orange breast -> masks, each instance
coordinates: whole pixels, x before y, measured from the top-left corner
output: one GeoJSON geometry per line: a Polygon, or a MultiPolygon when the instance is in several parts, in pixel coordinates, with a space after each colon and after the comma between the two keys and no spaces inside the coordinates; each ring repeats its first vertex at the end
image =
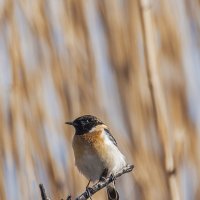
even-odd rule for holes
{"type": "Polygon", "coordinates": [[[96,132],[89,133],[82,135],[75,135],[73,141],[73,147],[76,161],[79,160],[79,161],[85,157],[87,153],[88,154],[96,154],[102,162],[106,165],[112,160],[110,152],[109,146],[105,144],[104,138],[102,134],[104,134],[103,131],[94,131],[96,132]]]}
{"type": "Polygon", "coordinates": [[[87,133],[83,135],[75,135],[73,139],[73,147],[76,160],[77,159],[78,159],[83,156],[83,155],[85,152],[96,153],[98,154],[99,150],[100,150],[103,143],[103,140],[101,136],[102,132],[100,131],[96,131],[98,132],[87,133]]]}

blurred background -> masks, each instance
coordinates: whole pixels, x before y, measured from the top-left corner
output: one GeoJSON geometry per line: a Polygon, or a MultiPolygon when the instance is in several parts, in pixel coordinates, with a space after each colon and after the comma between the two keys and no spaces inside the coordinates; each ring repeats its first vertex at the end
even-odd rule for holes
{"type": "MultiPolygon", "coordinates": [[[[113,135],[117,139],[120,150],[126,155],[128,163],[136,165],[133,172],[125,175],[117,180],[117,187],[120,193],[121,199],[128,200],[132,199],[143,200],[196,200],[200,198],[200,90],[200,1],[178,0],[70,0],[0,0],[0,200],[7,200],[41,199],[38,184],[43,183],[50,198],[55,199],[66,198],[69,193],[74,197],[84,191],[87,181],[78,171],[75,166],[71,143],[74,131],[71,127],[67,127],[63,122],[72,120],[84,114],[91,114],[97,116],[109,126],[113,135]]],[[[103,190],[93,197],[94,200],[107,199],[103,190]]]]}

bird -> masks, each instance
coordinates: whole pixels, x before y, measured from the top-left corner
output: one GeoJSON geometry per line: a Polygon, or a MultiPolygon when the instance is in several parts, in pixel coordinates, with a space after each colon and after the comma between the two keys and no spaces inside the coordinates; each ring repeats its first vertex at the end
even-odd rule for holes
{"type": "MultiPolygon", "coordinates": [[[[75,160],[75,164],[80,172],[89,180],[89,182],[86,187],[87,190],[91,180],[93,182],[100,180],[107,177],[114,176],[116,172],[117,172],[127,165],[125,160],[125,156],[121,153],[119,149],[116,141],[107,125],[104,124],[101,120],[94,116],[90,115],[83,115],[70,122],[65,122],[65,123],[74,127],[75,129],[75,133],[73,137],[72,144],[75,160]]],[[[119,200],[119,195],[115,187],[115,182],[107,186],[107,190],[108,200],[119,200]]]]}

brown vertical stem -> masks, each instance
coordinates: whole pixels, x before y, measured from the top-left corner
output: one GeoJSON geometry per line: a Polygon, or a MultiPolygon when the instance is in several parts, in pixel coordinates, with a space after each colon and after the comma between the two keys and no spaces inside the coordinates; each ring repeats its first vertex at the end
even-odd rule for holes
{"type": "Polygon", "coordinates": [[[168,113],[165,100],[164,93],[159,76],[159,72],[157,64],[157,57],[154,36],[154,24],[153,24],[150,1],[139,0],[140,9],[139,10],[141,20],[142,34],[144,45],[144,54],[146,65],[147,73],[152,101],[157,126],[157,130],[161,140],[163,147],[165,159],[165,168],[167,175],[170,192],[172,200],[180,200],[180,194],[178,188],[176,177],[174,161],[173,155],[172,144],[171,142],[172,140],[170,133],[172,130],[169,122],[168,113]]]}

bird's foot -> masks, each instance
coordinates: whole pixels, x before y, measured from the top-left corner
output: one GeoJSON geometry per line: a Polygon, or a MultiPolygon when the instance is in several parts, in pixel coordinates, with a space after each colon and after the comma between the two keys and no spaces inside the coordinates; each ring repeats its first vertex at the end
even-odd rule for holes
{"type": "Polygon", "coordinates": [[[93,196],[91,194],[92,188],[88,186],[87,185],[86,190],[87,195],[90,199],[91,200],[92,200],[91,196],[93,196]]]}
{"type": "Polygon", "coordinates": [[[108,175],[108,169],[106,167],[100,177],[99,182],[105,182],[108,175]]]}
{"type": "Polygon", "coordinates": [[[105,182],[106,181],[106,177],[102,176],[101,176],[99,180],[99,182],[105,182]]]}
{"type": "Polygon", "coordinates": [[[109,178],[109,179],[112,183],[114,181],[115,183],[116,178],[114,174],[112,173],[109,178]]]}

